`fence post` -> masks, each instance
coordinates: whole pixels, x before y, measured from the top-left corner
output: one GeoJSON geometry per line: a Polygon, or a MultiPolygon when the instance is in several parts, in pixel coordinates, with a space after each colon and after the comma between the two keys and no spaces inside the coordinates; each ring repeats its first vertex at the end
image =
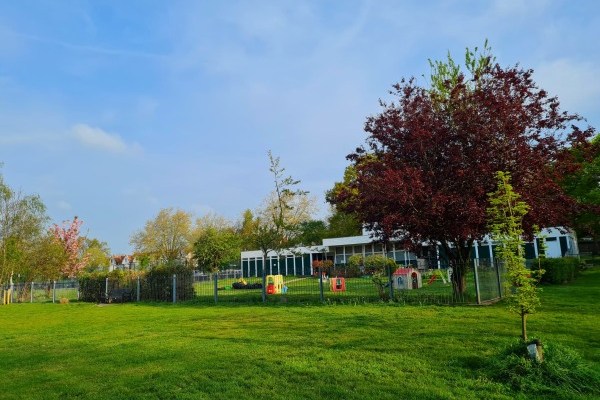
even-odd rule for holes
{"type": "Polygon", "coordinates": [[[479,283],[478,274],[478,259],[474,259],[476,260],[473,260],[474,274],[475,285],[476,295],[476,302],[478,305],[481,304],[481,299],[479,283]]]}
{"type": "Polygon", "coordinates": [[[29,302],[33,303],[33,298],[34,286],[34,282],[31,282],[31,291],[30,293],[31,301],[29,302]]]}
{"type": "Polygon", "coordinates": [[[176,302],[177,297],[176,296],[176,292],[177,288],[176,287],[176,274],[173,274],[172,287],[172,301],[174,305],[176,302]]]}
{"type": "Polygon", "coordinates": [[[140,302],[140,277],[139,274],[137,278],[136,293],[136,298],[137,302],[140,302]]]}
{"type": "Polygon", "coordinates": [[[214,291],[214,301],[216,305],[218,302],[218,272],[214,272],[216,273],[213,273],[214,291]]]}
{"type": "MultiPolygon", "coordinates": [[[[266,270],[265,265],[262,266],[262,300],[264,304],[266,301],[266,270]]],[[[264,264],[264,262],[262,263],[264,264]]]]}
{"type": "Polygon", "coordinates": [[[105,278],[105,297],[107,303],[108,301],[108,288],[109,278],[107,278],[109,277],[105,278]]]}
{"type": "Polygon", "coordinates": [[[498,294],[501,299],[503,297],[502,288],[502,284],[500,272],[500,264],[499,262],[495,262],[494,265],[495,265],[497,280],[498,290],[498,294]]]}
{"type": "Polygon", "coordinates": [[[395,300],[393,283],[392,270],[392,265],[388,266],[388,278],[389,292],[390,300],[394,301],[395,300]]]}
{"type": "Polygon", "coordinates": [[[54,279],[53,283],[53,287],[52,302],[55,303],[56,293],[56,282],[54,279]]]}
{"type": "Polygon", "coordinates": [[[322,267],[320,267],[318,268],[319,274],[319,279],[320,297],[320,301],[323,302],[324,302],[324,298],[323,283],[323,271],[322,267]]]}

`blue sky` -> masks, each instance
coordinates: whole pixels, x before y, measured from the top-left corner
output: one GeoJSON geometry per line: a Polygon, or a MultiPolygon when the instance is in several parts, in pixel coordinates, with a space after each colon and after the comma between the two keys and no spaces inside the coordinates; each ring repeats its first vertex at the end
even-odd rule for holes
{"type": "Polygon", "coordinates": [[[600,3],[594,1],[499,0],[495,1],[199,1],[20,1],[0,1],[0,159],[5,180],[16,189],[41,195],[54,222],[78,216],[85,221],[83,232],[107,242],[114,253],[129,252],[129,236],[163,207],[177,207],[200,215],[211,211],[235,220],[247,208],[255,209],[272,188],[267,156],[269,148],[280,157],[283,165],[321,203],[320,217],[328,213],[322,196],[344,172],[345,156],[364,141],[364,118],[379,111],[378,100],[388,98],[389,87],[403,77],[416,76],[423,85],[429,70],[427,59],[443,59],[449,50],[459,60],[467,47],[480,46],[487,37],[500,64],[534,68],[536,82],[561,100],[564,109],[582,114],[592,126],[600,127],[600,3]]]}

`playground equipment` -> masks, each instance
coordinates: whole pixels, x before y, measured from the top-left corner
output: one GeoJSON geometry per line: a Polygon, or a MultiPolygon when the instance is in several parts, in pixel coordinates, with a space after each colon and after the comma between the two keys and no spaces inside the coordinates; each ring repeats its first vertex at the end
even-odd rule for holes
{"type": "Polygon", "coordinates": [[[417,289],[422,287],[422,282],[421,273],[417,270],[413,268],[398,268],[393,274],[393,283],[394,289],[405,290],[417,289]]]}
{"type": "Polygon", "coordinates": [[[267,285],[266,289],[266,293],[270,295],[273,294],[281,294],[284,285],[283,284],[283,275],[267,275],[266,278],[267,285]]]}
{"type": "Polygon", "coordinates": [[[346,290],[346,285],[345,278],[343,277],[335,277],[330,280],[330,290],[333,292],[345,292],[346,290]]]}

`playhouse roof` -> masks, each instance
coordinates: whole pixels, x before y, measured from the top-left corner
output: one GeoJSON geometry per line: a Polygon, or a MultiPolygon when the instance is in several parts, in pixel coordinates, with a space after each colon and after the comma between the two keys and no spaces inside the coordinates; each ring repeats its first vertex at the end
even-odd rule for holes
{"type": "Polygon", "coordinates": [[[404,268],[400,267],[392,274],[395,275],[407,275],[415,271],[415,269],[413,268],[404,268]]]}

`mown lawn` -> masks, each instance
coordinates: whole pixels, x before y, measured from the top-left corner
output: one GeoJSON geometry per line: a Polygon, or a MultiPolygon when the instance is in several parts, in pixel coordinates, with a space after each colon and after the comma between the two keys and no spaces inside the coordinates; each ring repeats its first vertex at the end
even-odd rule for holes
{"type": "MultiPolygon", "coordinates": [[[[291,305],[222,305],[218,306],[137,304],[115,305],[33,303],[0,307],[0,399],[233,399],[254,398],[291,399],[498,399],[535,398],[534,394],[515,393],[501,383],[489,380],[482,372],[487,360],[519,335],[519,319],[500,305],[479,307],[417,306],[376,304],[311,306],[291,305]]],[[[588,271],[572,285],[544,287],[542,308],[529,320],[530,335],[572,347],[598,370],[600,363],[600,320],[598,316],[600,269],[588,271]]]]}

